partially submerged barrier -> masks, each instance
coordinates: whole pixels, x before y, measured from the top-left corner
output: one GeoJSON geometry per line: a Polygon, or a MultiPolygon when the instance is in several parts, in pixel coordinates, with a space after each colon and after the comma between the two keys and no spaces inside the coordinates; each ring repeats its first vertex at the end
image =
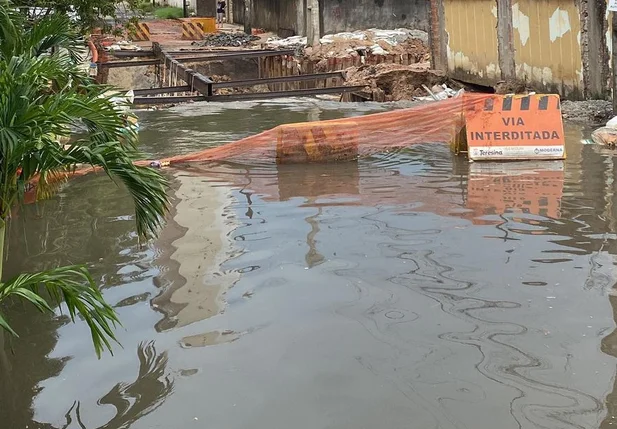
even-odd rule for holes
{"type": "Polygon", "coordinates": [[[358,156],[368,156],[376,153],[405,148],[418,143],[447,143],[455,153],[466,153],[470,160],[487,160],[564,159],[566,155],[562,120],[559,108],[559,96],[553,95],[504,96],[481,94],[468,94],[460,97],[411,108],[353,118],[313,122],[304,124],[286,124],[233,143],[191,154],[169,158],[170,163],[183,162],[226,160],[242,162],[323,162],[349,160],[352,153],[358,156]],[[283,143],[286,148],[293,148],[283,154],[281,147],[283,143]]]}
{"type": "Polygon", "coordinates": [[[500,96],[496,95],[486,98],[483,104],[472,103],[464,105],[464,110],[468,156],[470,160],[516,160],[539,159],[562,159],[566,158],[564,131],[558,95],[535,95],[500,96]]]}
{"type": "MultiPolygon", "coordinates": [[[[447,143],[455,153],[468,153],[470,160],[488,160],[565,159],[563,125],[559,109],[559,97],[554,95],[528,96],[505,96],[481,94],[468,94],[463,96],[416,107],[357,117],[297,124],[287,124],[235,142],[197,152],[155,161],[140,161],[139,165],[157,167],[195,162],[220,161],[232,161],[247,164],[277,163],[281,164],[337,162],[354,160],[358,158],[396,150],[402,150],[419,143],[447,143]]],[[[68,172],[65,178],[83,175],[96,170],[90,167],[68,172]]]]}

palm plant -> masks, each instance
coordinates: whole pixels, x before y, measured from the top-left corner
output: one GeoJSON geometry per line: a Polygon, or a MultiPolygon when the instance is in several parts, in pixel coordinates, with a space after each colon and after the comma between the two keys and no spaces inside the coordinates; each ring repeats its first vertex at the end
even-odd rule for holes
{"type": "MultiPolygon", "coordinates": [[[[155,170],[134,164],[140,157],[135,133],[126,129],[122,113],[110,99],[109,88],[96,85],[78,66],[80,37],[66,17],[54,14],[32,24],[14,10],[7,0],[0,0],[0,274],[2,269],[6,225],[16,205],[22,204],[27,193],[35,192],[36,198],[44,198],[52,194],[79,164],[86,164],[103,170],[111,179],[124,185],[134,201],[137,232],[144,239],[153,236],[161,226],[168,204],[165,179],[155,170]],[[65,145],[58,144],[58,138],[70,136],[70,129],[78,124],[85,128],[84,136],[65,145]]],[[[119,322],[115,311],[107,304],[86,268],[82,266],[68,266],[33,274],[24,274],[0,283],[0,303],[11,296],[31,303],[40,311],[53,312],[53,305],[65,303],[72,321],[79,315],[89,326],[95,350],[98,356],[107,348],[111,353],[111,341],[115,341],[114,328],[119,322]]],[[[18,335],[0,311],[0,329],[18,335]]]]}

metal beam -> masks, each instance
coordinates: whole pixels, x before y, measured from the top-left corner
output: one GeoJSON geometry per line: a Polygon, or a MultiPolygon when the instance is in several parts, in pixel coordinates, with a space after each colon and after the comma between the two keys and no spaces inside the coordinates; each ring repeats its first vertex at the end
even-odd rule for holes
{"type": "Polygon", "coordinates": [[[143,96],[164,94],[180,92],[186,92],[191,91],[190,86],[186,85],[184,86],[166,87],[158,88],[142,89],[138,89],[134,90],[135,96],[143,96]]]}
{"type": "Polygon", "coordinates": [[[153,43],[153,50],[157,56],[165,65],[168,70],[174,70],[178,77],[189,85],[191,89],[197,91],[206,96],[213,96],[213,89],[212,87],[213,81],[208,77],[191,69],[172,57],[166,52],[161,49],[159,43],[153,43]]]}
{"type": "Polygon", "coordinates": [[[245,87],[266,84],[272,84],[289,82],[310,81],[333,78],[344,78],[343,73],[341,72],[330,72],[326,73],[322,73],[301,75],[286,76],[282,77],[254,79],[222,82],[215,82],[213,85],[213,89],[224,88],[245,87]]]}
{"type": "Polygon", "coordinates": [[[174,104],[187,102],[202,101],[207,101],[207,97],[201,96],[165,96],[161,97],[135,97],[133,103],[135,105],[144,105],[167,104],[174,104]]]}
{"type": "MultiPolygon", "coordinates": [[[[183,57],[177,59],[196,58],[205,58],[242,57],[254,57],[280,55],[294,55],[296,50],[271,50],[273,49],[255,50],[250,50],[218,51],[196,50],[166,51],[166,53],[174,57],[186,55],[189,57],[183,57]]],[[[147,57],[154,57],[156,56],[155,52],[151,50],[133,51],[113,51],[109,53],[113,56],[120,58],[147,57]]]]}
{"type": "Polygon", "coordinates": [[[295,97],[304,97],[318,95],[333,94],[358,91],[364,89],[364,85],[360,86],[342,86],[322,88],[308,89],[285,91],[276,91],[260,93],[245,93],[225,95],[218,95],[211,97],[206,97],[207,101],[225,102],[230,101],[255,100],[276,98],[295,97]]]}
{"type": "Polygon", "coordinates": [[[114,68],[131,67],[144,66],[155,65],[160,63],[160,59],[151,59],[147,60],[123,61],[114,61],[99,63],[99,67],[106,68],[114,68]]]}
{"type": "Polygon", "coordinates": [[[172,56],[187,55],[189,54],[194,55],[200,54],[207,55],[212,55],[216,56],[223,55],[234,55],[240,52],[259,53],[279,52],[286,54],[290,54],[295,52],[295,50],[289,49],[245,49],[241,48],[239,49],[217,50],[210,47],[206,47],[201,49],[193,49],[171,50],[165,50],[165,52],[172,56]]]}
{"type": "Polygon", "coordinates": [[[155,56],[153,51],[151,50],[133,51],[123,50],[119,50],[121,51],[111,51],[110,54],[115,57],[121,58],[144,57],[153,57],[155,56]]]}
{"type": "Polygon", "coordinates": [[[134,104],[138,105],[159,104],[171,104],[195,101],[224,102],[248,100],[254,100],[291,97],[304,97],[317,95],[341,93],[358,91],[365,88],[365,86],[341,86],[335,87],[310,89],[286,91],[279,91],[260,93],[251,93],[224,95],[207,96],[174,96],[152,97],[134,97],[134,104]]]}
{"type": "Polygon", "coordinates": [[[111,61],[107,62],[99,63],[99,66],[105,68],[115,68],[130,67],[147,66],[160,64],[160,60],[156,59],[149,59],[147,60],[123,61],[111,61]]]}
{"type": "Polygon", "coordinates": [[[287,55],[295,55],[295,50],[248,50],[246,51],[231,51],[223,53],[206,53],[199,55],[180,56],[174,55],[176,59],[187,62],[192,62],[227,59],[246,58],[257,58],[287,55]]]}

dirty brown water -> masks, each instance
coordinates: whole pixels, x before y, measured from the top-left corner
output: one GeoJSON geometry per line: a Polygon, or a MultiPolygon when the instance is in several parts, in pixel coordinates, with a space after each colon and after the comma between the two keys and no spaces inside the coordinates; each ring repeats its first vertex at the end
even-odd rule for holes
{"type": "MultiPolygon", "coordinates": [[[[615,152],[579,142],[587,130],[567,125],[567,162],[475,165],[452,156],[445,145],[427,144],[349,164],[281,167],[211,164],[170,172],[174,207],[171,219],[158,240],[139,247],[128,197],[102,177],[84,177],[69,183],[56,198],[23,208],[11,225],[6,275],[74,263],[86,263],[123,320],[113,357],[95,358],[85,325],[37,313],[17,304],[4,309],[22,338],[6,342],[0,354],[0,428],[298,428],[610,428],[617,425],[617,339],[614,328],[617,315],[617,200],[614,192],[615,152]]],[[[354,105],[295,100],[279,102],[179,107],[165,111],[141,113],[143,148],[154,157],[190,152],[237,139],[282,123],[357,115],[390,108],[385,105],[354,105]]]]}

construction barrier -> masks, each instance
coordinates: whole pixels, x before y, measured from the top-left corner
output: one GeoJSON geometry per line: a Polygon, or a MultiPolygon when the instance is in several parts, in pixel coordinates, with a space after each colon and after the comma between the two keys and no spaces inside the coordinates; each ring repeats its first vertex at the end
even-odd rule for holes
{"type": "Polygon", "coordinates": [[[566,155],[563,123],[560,108],[560,100],[558,95],[534,95],[503,96],[499,95],[489,96],[482,104],[474,103],[464,103],[464,112],[469,160],[516,160],[539,159],[565,159],[566,155]]]}
{"type": "Polygon", "coordinates": [[[132,41],[150,41],[150,31],[149,26],[145,23],[136,23],[131,32],[131,37],[132,41]]]}
{"type": "Polygon", "coordinates": [[[202,40],[207,33],[216,33],[216,22],[214,18],[190,18],[182,21],[182,40],[202,40]]]}
{"type": "Polygon", "coordinates": [[[276,159],[278,164],[321,162],[338,162],[358,159],[358,138],[357,123],[352,121],[334,123],[319,122],[291,124],[279,126],[277,140],[276,159]]]}
{"type": "MultiPolygon", "coordinates": [[[[565,159],[563,126],[559,105],[559,97],[555,95],[507,96],[480,94],[468,94],[464,96],[410,108],[357,117],[297,124],[288,124],[230,143],[196,152],[153,161],[138,161],[137,165],[159,167],[181,165],[192,162],[225,161],[259,165],[267,163],[287,164],[302,163],[321,163],[351,161],[364,157],[407,149],[416,144],[441,143],[450,144],[454,152],[463,153],[468,151],[469,160],[565,159]]],[[[66,177],[76,177],[101,169],[89,167],[66,172],[66,177]]],[[[478,180],[474,189],[477,193],[485,184],[478,180]]],[[[538,186],[537,194],[550,192],[538,186]]],[[[480,197],[474,197],[480,207],[483,203],[480,197]]],[[[485,177],[489,183],[493,179],[490,174],[485,177]]],[[[31,184],[36,186],[37,178],[31,184]]],[[[555,198],[559,198],[557,188],[555,198]]]]}
{"type": "Polygon", "coordinates": [[[214,17],[199,17],[197,18],[189,18],[188,21],[195,23],[200,27],[203,32],[207,34],[212,33],[217,33],[216,20],[214,17]]]}

